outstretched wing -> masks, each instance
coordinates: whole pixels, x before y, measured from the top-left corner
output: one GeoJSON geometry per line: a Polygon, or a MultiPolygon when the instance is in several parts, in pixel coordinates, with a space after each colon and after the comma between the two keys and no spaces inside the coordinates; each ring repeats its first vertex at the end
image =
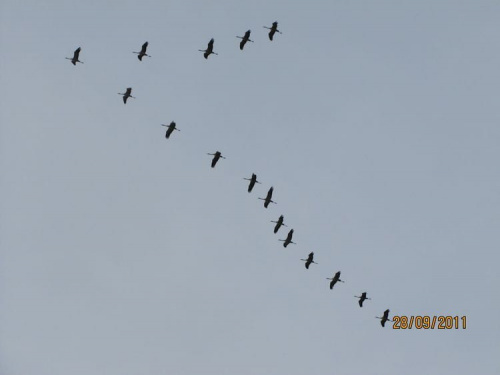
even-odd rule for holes
{"type": "Polygon", "coordinates": [[[79,58],[79,54],[81,50],[81,47],[79,47],[74,51],[74,55],[73,59],[76,60],[80,59],[79,58]]]}

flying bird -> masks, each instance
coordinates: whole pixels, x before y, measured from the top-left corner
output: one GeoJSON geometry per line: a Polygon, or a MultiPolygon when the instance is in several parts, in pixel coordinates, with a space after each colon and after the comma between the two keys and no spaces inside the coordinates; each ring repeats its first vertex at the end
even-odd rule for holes
{"type": "Polygon", "coordinates": [[[217,151],[213,154],[207,153],[208,155],[212,155],[214,156],[211,163],[211,167],[214,168],[217,163],[220,157],[221,158],[226,159],[224,158],[226,157],[222,156],[221,152],[217,151]]]}
{"type": "Polygon", "coordinates": [[[148,42],[146,41],[142,46],[141,51],[139,52],[132,52],[139,55],[137,56],[140,61],[142,61],[142,58],[145,56],[152,57],[146,53],[147,48],[148,46],[148,42]]]}
{"type": "Polygon", "coordinates": [[[285,216],[281,215],[278,220],[279,221],[272,221],[270,222],[276,223],[274,230],[274,233],[277,233],[281,226],[287,226],[284,223],[284,217],[285,216]]]}
{"type": "Polygon", "coordinates": [[[214,39],[212,38],[209,42],[206,50],[198,50],[205,53],[203,55],[205,59],[208,59],[209,55],[212,54],[218,55],[217,53],[213,52],[214,39]]]}
{"type": "Polygon", "coordinates": [[[363,302],[366,300],[371,300],[371,299],[366,297],[367,293],[365,292],[363,292],[361,296],[356,296],[354,297],[359,298],[359,301],[358,302],[360,307],[363,307],[363,302]]]}
{"type": "Polygon", "coordinates": [[[386,310],[385,310],[382,317],[376,317],[377,319],[381,319],[381,323],[382,327],[385,327],[385,323],[388,321],[392,321],[388,318],[390,310],[388,309],[386,310]]]}
{"type": "Polygon", "coordinates": [[[165,136],[168,139],[173,132],[175,130],[180,131],[180,129],[176,128],[176,124],[173,120],[169,125],[161,124],[163,126],[167,127],[167,128],[165,136]]]}
{"type": "Polygon", "coordinates": [[[252,176],[249,180],[249,178],[244,178],[244,180],[246,180],[250,181],[248,188],[248,189],[249,194],[252,190],[256,182],[257,183],[261,184],[259,183],[261,182],[257,181],[257,177],[256,174],[252,174],[252,176]]]}
{"type": "Polygon", "coordinates": [[[118,94],[123,96],[123,101],[125,105],[126,103],[128,98],[136,98],[131,95],[132,89],[133,88],[129,88],[131,87],[127,88],[125,93],[118,93],[118,94]]]}
{"type": "Polygon", "coordinates": [[[340,279],[341,272],[340,271],[336,272],[336,273],[333,278],[327,278],[327,280],[331,280],[330,285],[330,289],[333,289],[334,285],[338,282],[342,282],[343,283],[344,281],[340,279]]]}
{"type": "Polygon", "coordinates": [[[253,42],[255,41],[251,40],[250,39],[251,30],[247,30],[244,35],[243,37],[237,36],[237,38],[242,39],[240,43],[240,50],[243,50],[244,47],[247,42],[253,42]]]}
{"type": "Polygon", "coordinates": [[[79,55],[81,51],[81,47],[78,47],[74,52],[74,54],[72,58],[65,57],[67,58],[65,59],[71,60],[71,63],[76,66],[77,61],[78,62],[83,64],[84,63],[79,60],[79,55]]]}
{"type": "Polygon", "coordinates": [[[286,248],[290,243],[295,244],[297,244],[296,243],[292,241],[293,234],[294,230],[292,229],[291,229],[288,234],[285,240],[280,239],[279,241],[285,242],[283,244],[283,246],[286,248]]]}
{"type": "Polygon", "coordinates": [[[264,207],[267,208],[270,202],[276,204],[276,202],[272,201],[273,187],[271,187],[268,192],[266,198],[259,198],[257,199],[264,200],[264,207]]]}
{"type": "Polygon", "coordinates": [[[271,30],[270,31],[268,35],[270,40],[271,41],[272,41],[275,33],[277,32],[281,34],[283,33],[277,29],[278,25],[278,23],[276,20],[274,23],[273,21],[272,27],[268,27],[264,26],[264,28],[271,30]]]}
{"type": "Polygon", "coordinates": [[[318,264],[312,259],[314,258],[314,254],[312,251],[308,256],[308,258],[306,259],[301,259],[301,260],[306,262],[305,264],[306,270],[307,268],[308,270],[311,263],[318,264]]]}

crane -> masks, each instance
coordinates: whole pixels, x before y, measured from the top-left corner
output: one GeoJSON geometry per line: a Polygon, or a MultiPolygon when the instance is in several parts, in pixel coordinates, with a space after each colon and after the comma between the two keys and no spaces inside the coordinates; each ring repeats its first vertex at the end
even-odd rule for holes
{"type": "Polygon", "coordinates": [[[281,226],[287,226],[284,223],[284,217],[282,214],[277,221],[272,221],[270,222],[276,223],[274,230],[274,233],[277,233],[281,226]]]}
{"type": "Polygon", "coordinates": [[[223,157],[220,151],[217,151],[213,154],[207,153],[208,155],[212,155],[214,156],[211,163],[211,167],[214,168],[217,163],[219,159],[220,158],[225,159],[224,155],[223,157]]]}
{"type": "Polygon", "coordinates": [[[84,63],[79,60],[79,55],[81,51],[81,47],[78,47],[74,52],[74,54],[72,58],[65,57],[67,58],[65,59],[71,60],[71,63],[76,66],[77,61],[78,62],[83,64],[84,63]]]}
{"type": "Polygon", "coordinates": [[[385,323],[388,321],[392,321],[389,318],[389,314],[390,310],[388,309],[386,310],[385,310],[382,317],[376,317],[377,319],[381,319],[381,323],[382,327],[385,327],[385,323]]]}
{"type": "Polygon", "coordinates": [[[272,27],[268,27],[264,26],[264,28],[271,30],[270,31],[268,35],[271,42],[272,41],[273,41],[274,34],[277,32],[281,34],[283,33],[277,29],[278,25],[278,22],[276,21],[272,23],[272,27]]]}
{"type": "Polygon", "coordinates": [[[333,289],[334,285],[338,282],[342,282],[343,283],[344,281],[340,279],[341,271],[337,271],[339,272],[336,272],[333,278],[327,278],[327,280],[331,280],[330,285],[330,289],[333,289]]]}
{"type": "Polygon", "coordinates": [[[261,184],[259,183],[261,182],[257,181],[257,177],[256,174],[253,173],[251,178],[244,178],[244,180],[246,180],[250,181],[248,188],[248,189],[249,194],[252,190],[256,182],[257,183],[261,184]]]}
{"type": "Polygon", "coordinates": [[[205,59],[208,59],[209,55],[212,54],[218,55],[217,53],[213,52],[214,38],[212,38],[209,42],[206,50],[198,50],[205,53],[203,55],[205,59]]]}
{"type": "Polygon", "coordinates": [[[240,43],[240,50],[243,50],[244,47],[247,42],[253,42],[255,41],[251,40],[250,39],[251,30],[247,30],[244,35],[243,37],[237,36],[237,38],[242,39],[240,43]]]}
{"type": "Polygon", "coordinates": [[[319,263],[314,262],[313,257],[314,259],[314,252],[311,252],[308,256],[308,258],[306,259],[301,259],[301,260],[306,262],[305,265],[306,269],[309,269],[309,267],[311,263],[317,264],[319,263]]]}
{"type": "Polygon", "coordinates": [[[283,245],[286,248],[290,243],[295,244],[292,240],[294,230],[292,229],[291,229],[288,234],[285,240],[278,240],[284,242],[283,245]]]}
{"type": "Polygon", "coordinates": [[[166,133],[165,136],[168,139],[173,132],[175,130],[180,131],[180,129],[176,128],[176,124],[173,120],[169,125],[161,124],[161,126],[163,126],[167,127],[166,133]]]}
{"type": "Polygon", "coordinates": [[[267,208],[270,202],[276,204],[276,202],[272,201],[273,187],[271,187],[268,192],[266,198],[259,198],[257,199],[264,200],[264,207],[267,208]]]}
{"type": "Polygon", "coordinates": [[[360,299],[359,300],[358,302],[360,307],[363,307],[363,302],[366,300],[371,300],[371,298],[367,298],[367,293],[365,292],[363,292],[361,296],[353,296],[360,299]]]}
{"type": "Polygon", "coordinates": [[[140,52],[132,52],[139,55],[137,56],[140,61],[142,61],[142,58],[145,56],[152,57],[146,53],[147,48],[148,46],[148,42],[146,41],[142,46],[140,52]]]}
{"type": "Polygon", "coordinates": [[[123,101],[125,105],[126,103],[128,98],[136,98],[131,95],[132,89],[133,88],[129,88],[131,87],[127,88],[125,93],[118,93],[118,94],[123,96],[123,101]]]}

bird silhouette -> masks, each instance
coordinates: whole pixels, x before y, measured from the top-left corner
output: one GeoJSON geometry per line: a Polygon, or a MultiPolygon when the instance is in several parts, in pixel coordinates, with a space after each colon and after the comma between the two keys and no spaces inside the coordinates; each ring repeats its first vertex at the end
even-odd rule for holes
{"type": "Polygon", "coordinates": [[[147,48],[148,46],[148,42],[146,41],[142,46],[141,51],[139,52],[132,52],[139,55],[137,56],[140,61],[142,61],[142,58],[145,56],[152,57],[146,53],[147,48]]]}
{"type": "Polygon", "coordinates": [[[203,55],[205,59],[209,59],[207,58],[212,54],[218,55],[217,53],[213,52],[214,39],[212,38],[209,42],[206,50],[198,50],[205,53],[203,55]]]}
{"type": "Polygon", "coordinates": [[[206,154],[211,155],[213,155],[214,156],[211,163],[211,167],[213,168],[215,167],[217,163],[220,158],[225,159],[224,155],[223,157],[220,151],[216,151],[216,152],[212,154],[208,153],[206,154]]]}
{"type": "Polygon", "coordinates": [[[237,38],[242,39],[240,43],[240,50],[243,50],[244,47],[247,42],[255,42],[252,40],[250,40],[250,36],[251,30],[247,30],[244,35],[243,37],[237,36],[237,38]]]}
{"type": "Polygon", "coordinates": [[[83,64],[83,62],[79,60],[79,55],[81,51],[81,47],[78,47],[74,52],[74,54],[72,58],[65,57],[67,58],[65,59],[71,60],[71,63],[76,66],[77,61],[78,62],[83,64]]]}
{"type": "Polygon", "coordinates": [[[308,269],[311,263],[318,264],[313,260],[314,256],[314,252],[311,252],[308,256],[308,258],[306,259],[301,259],[301,260],[306,262],[305,264],[305,268],[308,269]]]}

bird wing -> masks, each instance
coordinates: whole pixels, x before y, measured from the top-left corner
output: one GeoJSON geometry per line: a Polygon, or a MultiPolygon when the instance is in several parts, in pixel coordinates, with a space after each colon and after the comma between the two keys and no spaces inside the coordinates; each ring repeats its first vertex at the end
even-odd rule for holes
{"type": "Polygon", "coordinates": [[[81,51],[81,47],[78,47],[74,52],[74,59],[77,60],[78,60],[80,51],[81,51]]]}
{"type": "Polygon", "coordinates": [[[147,45],[148,47],[148,42],[146,42],[142,45],[141,52],[142,53],[146,53],[147,45]]]}

